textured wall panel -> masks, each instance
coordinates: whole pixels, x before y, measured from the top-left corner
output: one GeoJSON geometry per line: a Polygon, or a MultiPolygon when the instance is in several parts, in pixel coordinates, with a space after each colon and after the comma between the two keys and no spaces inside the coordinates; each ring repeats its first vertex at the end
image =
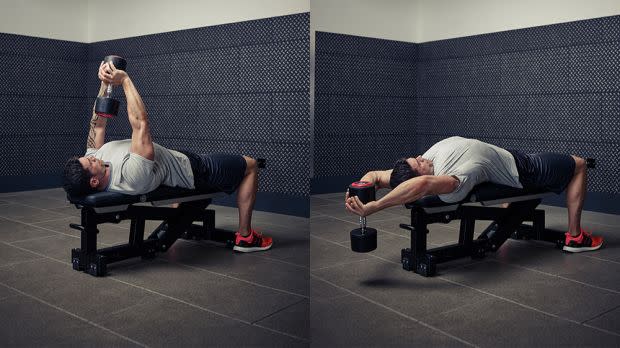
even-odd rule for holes
{"type": "Polygon", "coordinates": [[[27,176],[56,175],[68,157],[75,154],[75,148],[84,148],[88,129],[81,121],[91,113],[88,106],[85,62],[87,55],[87,44],[6,34],[0,34],[0,62],[3,67],[0,71],[0,155],[0,176],[27,176]]]}
{"type": "Polygon", "coordinates": [[[527,152],[563,152],[597,159],[597,169],[589,171],[588,188],[592,191],[619,194],[620,190],[613,173],[620,168],[617,159],[620,152],[620,69],[620,15],[583,21],[516,30],[434,42],[418,45],[419,52],[417,64],[418,74],[418,151],[422,152],[435,142],[451,135],[459,135],[477,138],[503,147],[514,148],[527,152]]]}
{"type": "Polygon", "coordinates": [[[314,170],[316,179],[343,176],[361,176],[368,170],[391,167],[396,159],[410,154],[414,146],[416,110],[415,97],[415,44],[329,33],[317,32],[316,39],[315,111],[314,170]]]}
{"type": "Polygon", "coordinates": [[[5,68],[0,69],[0,81],[2,81],[2,94],[40,96],[62,96],[83,97],[86,95],[85,72],[83,62],[64,60],[52,58],[9,55],[0,55],[1,62],[5,68]]]}
{"type": "MultiPolygon", "coordinates": [[[[573,92],[620,92],[620,59],[620,41],[606,43],[571,47],[570,54],[570,90],[573,92]]],[[[616,40],[620,40],[620,36],[616,40]]]]}

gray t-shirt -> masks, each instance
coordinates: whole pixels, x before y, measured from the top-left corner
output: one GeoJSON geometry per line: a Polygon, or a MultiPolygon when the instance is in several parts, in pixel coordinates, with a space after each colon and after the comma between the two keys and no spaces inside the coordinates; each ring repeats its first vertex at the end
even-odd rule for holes
{"type": "Polygon", "coordinates": [[[433,145],[422,157],[433,162],[435,175],[448,175],[457,177],[460,181],[458,188],[451,193],[438,195],[442,201],[449,203],[463,200],[475,185],[488,181],[513,187],[522,188],[514,158],[510,152],[496,146],[477,140],[455,136],[443,140],[433,145]]]}
{"type": "Polygon", "coordinates": [[[137,154],[130,152],[131,140],[121,140],[105,143],[100,149],[88,148],[85,156],[93,156],[109,164],[110,176],[110,181],[106,191],[119,192],[129,194],[142,194],[152,191],[161,185],[194,189],[194,178],[189,159],[183,154],[154,143],[154,160],[149,160],[137,154]]]}

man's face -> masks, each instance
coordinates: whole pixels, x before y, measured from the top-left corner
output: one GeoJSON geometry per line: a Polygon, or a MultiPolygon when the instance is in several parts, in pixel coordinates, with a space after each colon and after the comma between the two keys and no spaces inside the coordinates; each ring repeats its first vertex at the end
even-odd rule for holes
{"type": "Polygon", "coordinates": [[[82,166],[84,170],[88,171],[91,177],[94,177],[100,180],[105,174],[106,169],[105,165],[103,161],[92,156],[82,157],[78,159],[82,166]]]}
{"type": "Polygon", "coordinates": [[[418,156],[416,157],[412,157],[407,159],[407,163],[411,166],[412,169],[421,175],[433,175],[434,169],[432,161],[422,158],[422,156],[418,156]]]}

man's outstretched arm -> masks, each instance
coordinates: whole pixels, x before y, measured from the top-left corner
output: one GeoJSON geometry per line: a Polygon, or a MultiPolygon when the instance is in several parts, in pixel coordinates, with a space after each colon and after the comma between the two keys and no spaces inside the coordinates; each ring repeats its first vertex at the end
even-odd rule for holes
{"type": "Polygon", "coordinates": [[[392,172],[392,169],[388,170],[380,171],[371,171],[365,174],[359,181],[366,181],[374,183],[374,184],[377,189],[382,188],[389,188],[390,176],[392,172]]]}
{"type": "MultiPolygon", "coordinates": [[[[105,134],[107,122],[106,118],[98,116],[94,111],[95,105],[93,105],[93,109],[87,143],[87,148],[92,148],[99,149],[105,142],[105,134]]],[[[107,83],[101,81],[100,89],[97,96],[99,97],[103,96],[107,87],[107,83]]],[[[99,67],[99,76],[102,80],[102,76],[103,63],[99,67]]]]}
{"type": "Polygon", "coordinates": [[[459,184],[459,180],[452,176],[443,175],[441,176],[425,175],[412,178],[402,183],[395,188],[379,200],[370,202],[364,205],[357,196],[351,198],[347,193],[345,204],[347,210],[361,216],[366,216],[381,210],[392,206],[405,204],[419,199],[425,196],[430,195],[449,193],[455,191],[459,184]]]}
{"type": "Polygon", "coordinates": [[[104,76],[108,81],[114,85],[122,85],[126,97],[128,116],[129,121],[132,128],[132,135],[130,152],[135,153],[149,160],[154,160],[154,151],[147,112],[141,97],[132,81],[125,71],[116,69],[112,63],[107,63],[108,67],[105,72],[104,76]]]}

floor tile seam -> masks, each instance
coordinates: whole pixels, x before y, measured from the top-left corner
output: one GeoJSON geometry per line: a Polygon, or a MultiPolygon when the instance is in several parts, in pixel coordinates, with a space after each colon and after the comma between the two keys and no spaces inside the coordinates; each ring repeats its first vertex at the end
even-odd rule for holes
{"type": "Polygon", "coordinates": [[[112,277],[108,277],[108,278],[118,282],[141,290],[185,305],[195,309],[213,314],[217,316],[221,317],[237,322],[250,326],[260,327],[261,328],[282,335],[299,339],[300,340],[305,340],[290,334],[273,329],[256,325],[254,325],[249,321],[218,312],[188,301],[172,296],[135,284],[112,277]]]}
{"type": "Polygon", "coordinates": [[[59,237],[59,235],[58,234],[54,232],[54,234],[50,235],[43,236],[39,237],[35,237],[26,239],[18,240],[9,242],[5,242],[10,245],[11,245],[14,243],[21,243],[26,242],[35,241],[43,239],[59,237]]]}
{"type": "MultiPolygon", "coordinates": [[[[71,216],[66,214],[56,212],[51,210],[48,208],[42,208],[25,204],[17,202],[12,202],[9,204],[18,205],[19,205],[34,209],[40,210],[48,212],[53,212],[51,213],[67,216],[71,216]]],[[[53,209],[64,208],[65,208],[65,206],[61,207],[57,207],[53,209]]]]}
{"type": "Polygon", "coordinates": [[[374,259],[372,257],[366,258],[358,260],[340,263],[338,263],[327,266],[316,268],[312,268],[311,267],[310,272],[317,272],[334,268],[360,263],[374,259]]]}
{"type": "Polygon", "coordinates": [[[32,224],[42,224],[46,223],[53,222],[70,219],[71,218],[78,218],[76,217],[71,215],[67,215],[67,216],[61,218],[46,220],[42,221],[38,221],[35,223],[32,224]]]}
{"type": "Polygon", "coordinates": [[[620,308],[620,305],[617,305],[617,306],[598,314],[593,317],[583,321],[582,324],[587,325],[591,325],[586,323],[588,322],[601,317],[616,310],[616,309],[620,308]]]}
{"type": "Polygon", "coordinates": [[[589,287],[617,294],[620,294],[620,291],[602,287],[584,282],[574,279],[563,276],[559,274],[555,274],[520,265],[506,262],[495,259],[490,259],[489,261],[498,263],[509,266],[523,269],[529,271],[560,279],[564,280],[589,287]]]}
{"type": "Polygon", "coordinates": [[[140,306],[144,304],[146,304],[150,302],[154,302],[149,298],[145,297],[142,297],[136,302],[130,305],[112,312],[106,313],[107,318],[108,317],[112,317],[119,314],[123,313],[129,310],[140,306]]]}
{"type": "MultiPolygon", "coordinates": [[[[547,247],[551,244],[549,242],[537,240],[527,240],[515,239],[509,238],[509,240],[514,243],[522,243],[526,244],[531,245],[537,248],[549,250],[551,248],[547,247]]],[[[618,261],[597,257],[591,255],[583,252],[581,253],[571,253],[572,257],[579,258],[589,258],[601,261],[613,263],[620,264],[620,262],[618,261]]]]}
{"type": "Polygon", "coordinates": [[[582,255],[582,257],[594,259],[600,261],[608,262],[616,264],[620,264],[620,262],[618,261],[607,259],[602,258],[589,255],[582,255]]]}
{"type": "Polygon", "coordinates": [[[478,346],[461,338],[441,329],[409,315],[399,311],[398,310],[367,297],[363,295],[329,281],[329,280],[323,278],[315,275],[311,275],[316,279],[359,298],[376,306],[393,313],[401,317],[416,323],[438,333],[453,339],[459,342],[468,346],[474,347],[478,347],[478,346]]]}
{"type": "MultiPolygon", "coordinates": [[[[65,233],[48,228],[40,226],[35,225],[34,223],[30,223],[17,220],[5,217],[6,216],[0,216],[0,217],[12,222],[22,224],[44,230],[56,233],[60,235],[62,235],[74,238],[80,238],[80,236],[76,236],[71,234],[65,233]]],[[[100,244],[108,246],[109,244],[104,243],[100,243],[100,244]]]]}
{"type": "MultiPolygon", "coordinates": [[[[43,257],[39,257],[39,258],[32,259],[21,261],[12,262],[7,264],[2,265],[0,266],[0,270],[23,264],[39,261],[40,261],[46,258],[43,257]]],[[[16,247],[9,244],[5,242],[1,242],[15,248],[20,249],[19,247],[16,247]]]]}
{"type": "Polygon", "coordinates": [[[274,333],[275,333],[292,338],[305,343],[309,343],[311,339],[298,336],[285,332],[271,328],[268,327],[263,325],[257,324],[253,324],[251,325],[274,333]]]}
{"type": "MultiPolygon", "coordinates": [[[[217,312],[201,306],[186,301],[178,298],[161,293],[157,291],[153,290],[128,282],[119,279],[111,276],[106,278],[141,290],[176,302],[181,303],[196,309],[200,310],[222,317],[251,326],[256,326],[245,320],[237,318],[221,313],[217,312]]],[[[15,247],[23,250],[29,252],[58,263],[70,266],[71,263],[56,259],[49,256],[45,255],[26,249],[15,246],[15,247]]],[[[277,330],[266,328],[260,327],[263,329],[281,334],[287,336],[291,337],[291,335],[283,332],[278,332],[277,330]]],[[[1,281],[0,285],[4,285],[1,281]]],[[[298,339],[303,340],[303,337],[298,339]]],[[[143,345],[141,346],[148,347],[143,345]]]]}
{"type": "Polygon", "coordinates": [[[339,295],[334,296],[324,297],[319,298],[315,297],[311,297],[310,300],[311,301],[329,301],[342,299],[344,298],[354,296],[348,293],[344,293],[339,295]]]}
{"type": "Polygon", "coordinates": [[[279,309],[273,312],[253,321],[252,320],[252,325],[258,324],[260,322],[277,314],[282,312],[287,309],[299,304],[305,301],[309,300],[309,298],[305,299],[301,299],[293,303],[279,309]]]}
{"type": "Polygon", "coordinates": [[[469,303],[455,307],[445,311],[438,313],[434,315],[429,315],[429,318],[435,316],[447,315],[448,314],[460,310],[464,309],[468,307],[472,307],[483,303],[492,301],[496,300],[490,297],[486,297],[472,303],[469,303]]]}
{"type": "MultiPolygon", "coordinates": [[[[498,299],[538,313],[561,320],[565,321],[582,326],[587,326],[576,320],[568,318],[542,310],[532,306],[498,295],[491,293],[491,292],[480,289],[455,281],[442,277],[436,277],[450,283],[461,286],[468,289],[473,290],[498,299]]],[[[616,336],[620,337],[620,333],[616,333],[608,330],[588,325],[590,328],[606,333],[616,336]]]]}
{"type": "Polygon", "coordinates": [[[100,324],[94,322],[53,304],[37,297],[33,295],[20,290],[4,283],[0,281],[0,285],[1,285],[18,293],[29,298],[54,309],[70,316],[81,321],[111,334],[134,344],[138,346],[145,347],[149,347],[145,344],[140,342],[119,333],[100,324]]]}
{"type": "Polygon", "coordinates": [[[307,300],[308,296],[281,289],[276,288],[240,278],[226,274],[209,270],[204,268],[199,267],[171,261],[166,259],[162,257],[158,257],[158,260],[166,262],[171,264],[180,266],[208,273],[240,282],[263,288],[290,295],[302,298],[307,300]]]}
{"type": "MultiPolygon", "coordinates": [[[[258,255],[250,253],[246,253],[244,257],[257,258],[262,259],[291,266],[292,267],[304,269],[309,269],[309,267],[286,261],[277,259],[278,258],[269,257],[262,255],[258,255]]],[[[176,242],[186,243],[195,245],[200,246],[204,246],[204,243],[207,243],[211,241],[205,241],[201,243],[201,241],[180,239],[176,242]]],[[[221,248],[218,244],[224,244],[222,243],[215,242],[209,244],[221,248]]]]}

